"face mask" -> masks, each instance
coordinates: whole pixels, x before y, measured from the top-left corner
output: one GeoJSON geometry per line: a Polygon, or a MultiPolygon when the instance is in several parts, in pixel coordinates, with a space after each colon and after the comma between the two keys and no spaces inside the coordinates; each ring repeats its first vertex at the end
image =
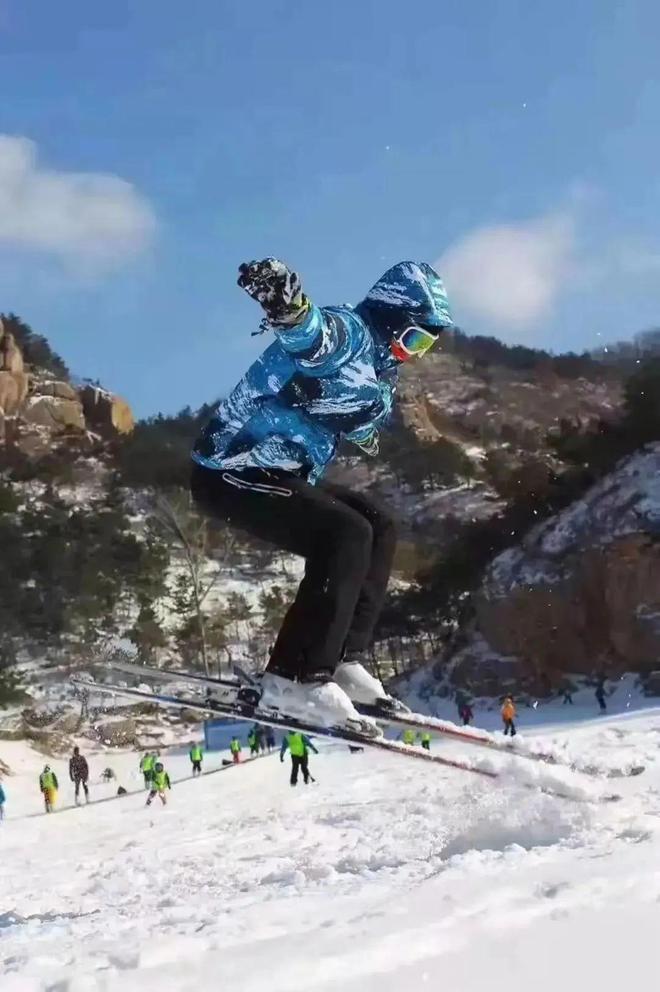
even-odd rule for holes
{"type": "Polygon", "coordinates": [[[416,325],[411,325],[395,335],[391,344],[391,352],[397,360],[403,362],[413,357],[419,357],[432,348],[438,338],[437,334],[416,325]]]}

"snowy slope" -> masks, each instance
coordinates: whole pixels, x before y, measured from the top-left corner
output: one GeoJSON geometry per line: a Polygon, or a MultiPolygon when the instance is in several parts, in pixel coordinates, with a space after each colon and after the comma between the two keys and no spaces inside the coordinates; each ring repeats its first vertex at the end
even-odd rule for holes
{"type": "MultiPolygon", "coordinates": [[[[144,809],[142,794],[49,817],[18,817],[21,796],[34,793],[33,769],[26,755],[7,785],[12,816],[0,827],[0,971],[2,992],[189,992],[224,988],[237,992],[368,992],[450,987],[457,992],[505,991],[521,985],[539,992],[595,987],[604,992],[651,980],[655,970],[654,938],[660,916],[660,765],[660,711],[649,711],[555,728],[548,734],[555,742],[564,734],[588,762],[647,763],[645,775],[616,784],[624,800],[608,805],[579,804],[524,790],[512,779],[502,786],[375,753],[350,754],[344,747],[327,746],[311,762],[318,784],[291,790],[277,756],[175,786],[167,809],[144,809]]],[[[8,759],[18,766],[20,744],[8,759]]]]}

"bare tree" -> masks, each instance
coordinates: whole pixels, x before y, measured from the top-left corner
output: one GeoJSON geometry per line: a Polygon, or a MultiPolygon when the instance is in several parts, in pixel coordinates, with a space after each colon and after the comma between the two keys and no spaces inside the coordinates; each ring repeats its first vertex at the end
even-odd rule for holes
{"type": "Polygon", "coordinates": [[[206,620],[203,606],[209,594],[219,580],[221,573],[219,568],[209,579],[206,574],[211,546],[210,527],[208,520],[193,510],[187,494],[177,493],[170,497],[158,496],[156,500],[156,513],[157,519],[163,528],[180,548],[190,584],[190,591],[199,638],[199,651],[205,674],[210,676],[209,651],[206,620]]]}

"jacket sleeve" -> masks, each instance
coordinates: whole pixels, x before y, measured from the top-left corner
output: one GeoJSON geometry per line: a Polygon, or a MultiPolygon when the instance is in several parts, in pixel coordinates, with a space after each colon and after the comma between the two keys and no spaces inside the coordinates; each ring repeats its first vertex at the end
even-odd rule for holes
{"type": "Polygon", "coordinates": [[[53,772],[53,779],[55,788],[58,789],[59,787],[57,776],[53,772]]]}
{"type": "Polygon", "coordinates": [[[70,759],[69,764],[69,771],[70,781],[74,781],[73,763],[73,759],[70,759]]]}
{"type": "Polygon", "coordinates": [[[305,736],[304,739],[306,745],[316,754],[318,754],[318,751],[314,745],[309,737],[305,736]]]}
{"type": "Polygon", "coordinates": [[[302,321],[292,326],[274,325],[273,330],[281,346],[293,361],[298,372],[318,378],[333,373],[341,362],[341,358],[344,352],[349,353],[351,328],[337,315],[311,304],[302,321]]]}
{"type": "Polygon", "coordinates": [[[285,735],[282,740],[280,751],[280,757],[283,757],[286,752],[288,748],[288,739],[285,735]]]}

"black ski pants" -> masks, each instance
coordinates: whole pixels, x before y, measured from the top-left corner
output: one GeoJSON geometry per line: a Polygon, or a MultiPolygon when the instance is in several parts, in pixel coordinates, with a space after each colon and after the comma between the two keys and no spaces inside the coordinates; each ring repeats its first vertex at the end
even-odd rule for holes
{"type": "Polygon", "coordinates": [[[193,776],[202,774],[201,760],[192,760],[192,774],[193,776]]]}
{"type": "Polygon", "coordinates": [[[77,800],[79,797],[80,788],[82,784],[82,786],[86,799],[90,798],[89,797],[89,792],[86,778],[85,780],[77,777],[73,779],[74,785],[74,798],[77,800]]]}
{"type": "Polygon", "coordinates": [[[516,728],[513,719],[505,719],[504,722],[504,735],[510,734],[511,738],[516,735],[516,728]]]}
{"type": "Polygon", "coordinates": [[[342,486],[324,482],[314,486],[287,472],[252,469],[236,472],[209,469],[194,465],[190,487],[195,502],[203,512],[305,559],[305,573],[294,601],[286,615],[271,654],[268,671],[290,678],[311,678],[318,674],[331,675],[344,652],[358,653],[368,648],[384,601],[396,543],[396,528],[390,512],[372,499],[342,486]]]}
{"type": "Polygon", "coordinates": [[[291,757],[292,766],[291,771],[290,784],[293,786],[297,785],[299,769],[302,772],[304,783],[308,785],[309,779],[308,756],[306,755],[301,756],[293,755],[291,757]]]}

